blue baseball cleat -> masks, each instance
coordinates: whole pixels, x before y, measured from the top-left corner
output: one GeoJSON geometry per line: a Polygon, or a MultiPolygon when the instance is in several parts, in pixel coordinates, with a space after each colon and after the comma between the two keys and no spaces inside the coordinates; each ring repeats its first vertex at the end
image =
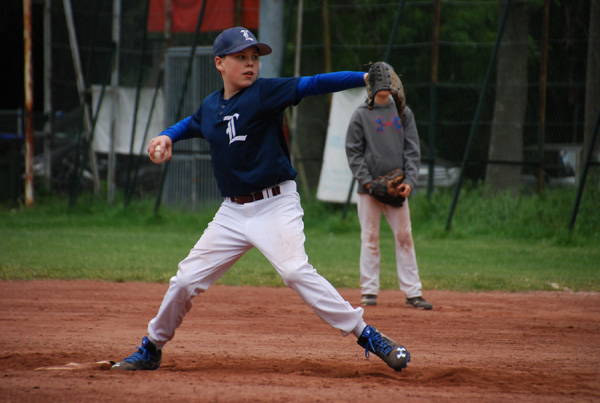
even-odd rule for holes
{"type": "Polygon", "coordinates": [[[371,326],[367,326],[360,337],[358,338],[357,342],[361,347],[365,348],[365,356],[369,358],[369,352],[373,352],[385,362],[390,367],[396,371],[400,372],[402,369],[407,367],[407,363],[410,362],[410,354],[405,347],[397,343],[383,334],[375,328],[371,326]]]}
{"type": "Polygon", "coordinates": [[[142,347],[137,347],[137,351],[123,360],[115,364],[110,368],[113,370],[125,370],[129,371],[142,370],[155,370],[159,368],[161,361],[162,351],[156,349],[156,347],[146,336],[142,340],[142,347]]]}

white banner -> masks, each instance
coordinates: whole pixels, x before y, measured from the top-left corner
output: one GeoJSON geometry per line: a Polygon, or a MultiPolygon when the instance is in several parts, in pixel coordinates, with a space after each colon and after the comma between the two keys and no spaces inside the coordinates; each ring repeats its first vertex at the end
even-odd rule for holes
{"type": "MultiPolygon", "coordinates": [[[[118,87],[115,98],[110,88],[106,88],[94,133],[93,145],[95,152],[110,153],[110,137],[111,117],[114,100],[114,119],[115,141],[114,148],[116,153],[125,154],[130,154],[131,133],[135,103],[136,88],[118,87]]],[[[141,90],[140,94],[136,125],[134,147],[134,154],[145,154],[149,141],[163,131],[164,101],[162,89],[158,93],[146,139],[142,144],[143,137],[148,123],[148,117],[154,94],[154,89],[146,88],[141,90]]],[[[95,113],[101,92],[101,86],[92,86],[92,93],[93,107],[91,113],[95,113]]]]}
{"type": "MultiPolygon", "coordinates": [[[[353,177],[347,161],[345,146],[346,133],[350,119],[356,108],[365,101],[367,95],[364,86],[339,92],[333,94],[322,167],[316,198],[322,201],[345,203],[347,199],[353,177]]],[[[355,204],[357,200],[355,183],[351,201],[355,204]]]]}

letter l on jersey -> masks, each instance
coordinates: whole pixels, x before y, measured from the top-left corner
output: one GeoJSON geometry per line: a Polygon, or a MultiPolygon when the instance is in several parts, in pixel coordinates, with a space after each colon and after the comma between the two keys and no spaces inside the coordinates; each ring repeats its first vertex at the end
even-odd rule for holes
{"type": "Polygon", "coordinates": [[[228,134],[229,138],[229,144],[230,144],[235,141],[245,141],[247,136],[245,135],[241,136],[237,136],[234,122],[239,118],[239,114],[235,113],[237,114],[235,114],[231,116],[224,116],[223,121],[228,121],[226,132],[228,134]]]}

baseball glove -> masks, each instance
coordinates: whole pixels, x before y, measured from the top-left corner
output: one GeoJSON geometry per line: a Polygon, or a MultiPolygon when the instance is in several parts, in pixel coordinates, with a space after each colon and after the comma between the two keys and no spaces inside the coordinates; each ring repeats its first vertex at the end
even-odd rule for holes
{"type": "Polygon", "coordinates": [[[404,111],[406,104],[405,95],[402,83],[399,77],[395,72],[391,65],[385,62],[370,63],[366,86],[368,95],[367,103],[370,110],[373,109],[375,95],[380,91],[386,90],[389,91],[394,101],[400,118],[404,118],[404,111]]]}
{"type": "Polygon", "coordinates": [[[406,197],[401,196],[398,188],[404,179],[404,175],[402,169],[396,169],[387,174],[380,176],[371,182],[371,185],[369,189],[369,194],[378,200],[386,204],[398,207],[401,207],[406,197]]]}

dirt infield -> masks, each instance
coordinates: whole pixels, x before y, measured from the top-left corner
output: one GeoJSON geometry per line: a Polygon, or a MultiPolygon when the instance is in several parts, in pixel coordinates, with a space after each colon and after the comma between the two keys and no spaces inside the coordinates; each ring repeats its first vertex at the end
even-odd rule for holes
{"type": "MultiPolygon", "coordinates": [[[[418,311],[404,306],[401,291],[382,291],[378,306],[366,308],[365,319],[405,345],[414,356],[408,368],[397,374],[372,354],[368,360],[352,335],[345,338],[318,318],[290,289],[215,286],[199,297],[173,341],[164,350],[162,367],[157,371],[125,373],[107,370],[98,361],[118,360],[132,353],[145,334],[147,322],[156,313],[167,284],[115,283],[84,281],[36,281],[28,282],[0,282],[0,402],[79,401],[201,401],[224,402],[257,401],[284,402],[394,402],[398,401],[527,402],[600,401],[600,294],[555,292],[515,293],[459,293],[431,290],[425,295],[434,305],[434,311],[418,311]],[[49,370],[41,367],[60,367],[70,363],[80,364],[49,370]]],[[[359,302],[359,291],[344,289],[340,293],[354,305],[359,302]]]]}

